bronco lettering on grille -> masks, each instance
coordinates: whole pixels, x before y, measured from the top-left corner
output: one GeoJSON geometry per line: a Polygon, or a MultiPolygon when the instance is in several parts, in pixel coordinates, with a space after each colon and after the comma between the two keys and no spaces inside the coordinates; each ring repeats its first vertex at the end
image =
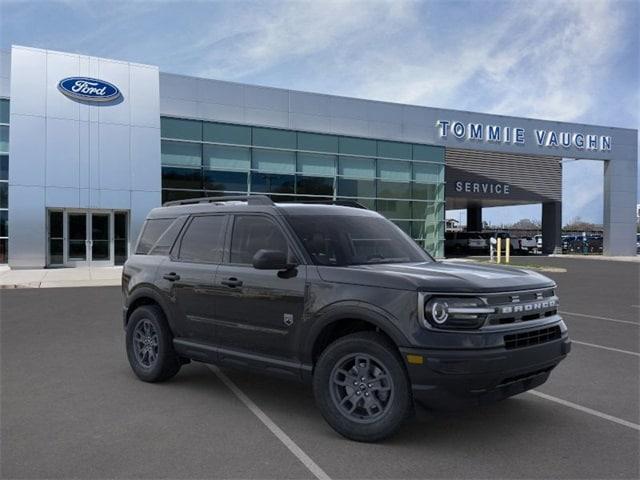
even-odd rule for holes
{"type": "Polygon", "coordinates": [[[550,299],[544,301],[534,302],[517,305],[511,305],[507,306],[499,307],[499,312],[502,314],[523,313],[528,312],[532,312],[555,307],[557,306],[557,301],[554,299],[550,299]]]}

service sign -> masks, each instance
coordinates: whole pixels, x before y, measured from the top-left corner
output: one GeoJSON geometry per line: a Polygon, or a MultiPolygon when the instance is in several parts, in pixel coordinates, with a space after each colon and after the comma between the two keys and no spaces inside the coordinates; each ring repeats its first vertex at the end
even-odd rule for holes
{"type": "Polygon", "coordinates": [[[120,90],[114,85],[108,82],[94,78],[84,77],[69,77],[61,80],[58,84],[58,89],[65,95],[71,98],[92,102],[107,102],[115,100],[121,96],[120,90]]]}

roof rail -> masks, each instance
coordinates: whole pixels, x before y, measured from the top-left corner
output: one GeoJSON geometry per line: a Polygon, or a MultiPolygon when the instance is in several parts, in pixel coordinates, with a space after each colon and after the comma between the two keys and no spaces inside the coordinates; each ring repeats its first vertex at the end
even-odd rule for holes
{"type": "Polygon", "coordinates": [[[321,204],[331,205],[344,206],[362,209],[368,209],[367,207],[360,203],[354,200],[297,200],[290,203],[314,204],[318,204],[323,205],[321,204]]]}
{"type": "Polygon", "coordinates": [[[215,203],[219,203],[235,201],[245,201],[249,204],[270,206],[274,205],[273,201],[268,197],[264,195],[243,195],[241,196],[206,197],[186,199],[166,202],[162,206],[175,206],[196,204],[215,203]]]}

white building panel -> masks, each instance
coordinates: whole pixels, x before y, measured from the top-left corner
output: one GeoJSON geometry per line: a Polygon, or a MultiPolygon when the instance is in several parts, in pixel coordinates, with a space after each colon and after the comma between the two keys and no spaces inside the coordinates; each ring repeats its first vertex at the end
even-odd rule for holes
{"type": "MultiPolygon", "coordinates": [[[[79,134],[80,130],[78,121],[55,118],[48,117],[46,121],[46,186],[74,187],[79,188],[80,166],[80,161],[79,157],[80,147],[79,134]]],[[[15,161],[12,156],[11,161],[15,161]]]]}
{"type": "Polygon", "coordinates": [[[46,131],[45,118],[40,116],[17,115],[13,111],[14,102],[12,98],[10,106],[11,111],[10,122],[10,159],[9,178],[10,190],[12,185],[33,186],[45,186],[46,131]]]}

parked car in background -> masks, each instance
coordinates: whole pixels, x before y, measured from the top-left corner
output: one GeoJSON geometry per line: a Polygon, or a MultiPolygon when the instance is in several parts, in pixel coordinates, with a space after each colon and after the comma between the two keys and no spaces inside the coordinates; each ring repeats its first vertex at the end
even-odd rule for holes
{"type": "Polygon", "coordinates": [[[480,255],[486,253],[489,245],[488,241],[488,237],[486,238],[479,232],[450,231],[445,233],[445,255],[452,255],[471,254],[480,255]]]}
{"type": "Polygon", "coordinates": [[[535,239],[536,243],[535,250],[534,248],[534,253],[541,254],[543,251],[543,239],[541,234],[538,234],[533,237],[535,239]]]}
{"type": "Polygon", "coordinates": [[[602,253],[603,249],[603,235],[589,235],[585,236],[579,235],[567,235],[562,237],[562,249],[563,253],[576,254],[595,254],[602,253]]]}
{"type": "Polygon", "coordinates": [[[538,249],[538,242],[534,235],[534,237],[525,237],[518,239],[519,243],[519,250],[524,253],[541,253],[541,245],[538,249]]]}

